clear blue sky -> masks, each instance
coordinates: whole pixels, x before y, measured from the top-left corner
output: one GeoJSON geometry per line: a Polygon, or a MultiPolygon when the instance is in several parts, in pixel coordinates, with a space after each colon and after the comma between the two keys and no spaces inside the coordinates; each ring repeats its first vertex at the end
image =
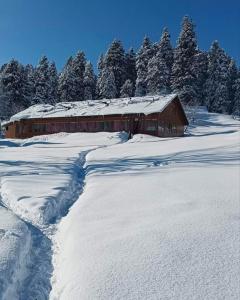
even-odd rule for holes
{"type": "Polygon", "coordinates": [[[240,0],[234,0],[167,0],[163,1],[158,0],[62,0],[0,0],[0,65],[14,57],[24,64],[28,63],[37,64],[39,57],[45,54],[50,60],[54,60],[60,69],[69,56],[73,54],[79,49],[84,51],[87,57],[95,65],[101,52],[105,52],[110,42],[115,38],[122,40],[126,49],[132,46],[136,49],[140,45],[145,34],[149,35],[153,41],[158,41],[163,27],[167,26],[170,31],[174,45],[180,30],[180,25],[182,17],[187,14],[191,16],[195,22],[199,46],[203,49],[208,49],[212,41],[217,39],[222,47],[240,64],[240,0]]]}

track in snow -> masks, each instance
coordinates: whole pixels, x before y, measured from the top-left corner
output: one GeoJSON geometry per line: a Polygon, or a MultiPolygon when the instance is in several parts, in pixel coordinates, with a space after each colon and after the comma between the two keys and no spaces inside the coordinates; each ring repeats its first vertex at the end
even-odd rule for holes
{"type": "MultiPolygon", "coordinates": [[[[21,289],[16,292],[20,300],[44,300],[49,298],[49,294],[51,290],[51,278],[53,270],[52,258],[53,252],[53,237],[58,223],[68,212],[73,203],[77,200],[82,192],[85,178],[84,166],[87,154],[95,149],[92,150],[81,152],[77,161],[75,162],[73,170],[72,179],[73,183],[65,193],[66,198],[65,201],[66,205],[61,207],[59,212],[56,218],[52,219],[49,226],[38,227],[32,224],[27,220],[23,220],[21,216],[17,216],[17,218],[25,223],[31,235],[31,240],[30,251],[26,260],[26,266],[20,266],[27,269],[27,275],[23,282],[20,283],[21,289]]],[[[6,207],[0,193],[0,206],[4,207],[16,216],[10,208],[6,207]]],[[[15,272],[21,272],[17,268],[15,272]]],[[[1,293],[0,298],[1,300],[1,293]]]]}

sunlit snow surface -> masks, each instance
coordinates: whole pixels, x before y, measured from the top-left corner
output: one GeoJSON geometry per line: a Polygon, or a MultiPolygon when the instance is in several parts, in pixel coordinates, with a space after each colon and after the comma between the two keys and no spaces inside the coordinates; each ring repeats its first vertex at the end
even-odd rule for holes
{"type": "Polygon", "coordinates": [[[105,299],[240,299],[239,272],[240,185],[239,154],[240,140],[239,123],[229,116],[210,114],[200,109],[195,118],[195,125],[190,127],[184,138],[160,138],[137,134],[132,140],[126,141],[126,136],[120,133],[74,134],[61,134],[33,138],[25,141],[13,140],[0,140],[0,158],[1,202],[6,208],[0,207],[0,299],[105,299]],[[12,280],[8,280],[13,273],[12,280]]]}

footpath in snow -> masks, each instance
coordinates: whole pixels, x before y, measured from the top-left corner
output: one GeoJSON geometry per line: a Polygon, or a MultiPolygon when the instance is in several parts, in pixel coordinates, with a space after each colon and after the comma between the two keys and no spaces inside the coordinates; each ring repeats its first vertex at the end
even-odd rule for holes
{"type": "Polygon", "coordinates": [[[81,191],[84,179],[83,166],[86,154],[91,150],[122,142],[128,138],[126,134],[115,133],[83,134],[85,133],[67,134],[61,134],[38,137],[23,141],[19,140],[0,140],[0,296],[0,300],[20,299],[24,300],[37,299],[48,299],[51,288],[50,279],[53,271],[52,262],[52,236],[55,232],[58,221],[65,215],[72,204],[78,198],[81,191]]]}
{"type": "Polygon", "coordinates": [[[83,193],[60,223],[55,237],[54,266],[50,299],[177,299],[209,299],[240,299],[239,271],[240,267],[239,238],[239,195],[240,188],[239,155],[239,122],[229,117],[199,111],[196,117],[198,125],[190,127],[187,137],[162,139],[148,136],[138,135],[126,143],[103,148],[89,153],[86,158],[86,183],[83,193]]]}

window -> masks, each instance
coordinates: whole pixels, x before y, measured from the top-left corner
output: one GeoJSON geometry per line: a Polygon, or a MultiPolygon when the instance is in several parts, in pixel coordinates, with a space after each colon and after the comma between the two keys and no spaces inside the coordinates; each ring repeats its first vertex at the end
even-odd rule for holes
{"type": "Polygon", "coordinates": [[[23,135],[24,134],[28,133],[28,126],[27,125],[23,125],[22,130],[23,135]]]}
{"type": "Polygon", "coordinates": [[[104,122],[96,122],[96,126],[98,131],[104,131],[104,122]]]}
{"type": "Polygon", "coordinates": [[[32,127],[32,131],[36,133],[46,132],[46,124],[33,124],[32,127]]]}
{"type": "Polygon", "coordinates": [[[19,124],[16,124],[16,134],[19,134],[19,124]]]}
{"type": "Polygon", "coordinates": [[[129,124],[128,120],[124,120],[126,121],[122,121],[122,130],[128,131],[129,129],[129,124]]]}
{"type": "Polygon", "coordinates": [[[158,126],[159,135],[160,133],[164,133],[164,129],[165,131],[164,125],[160,124],[158,126]]]}
{"type": "Polygon", "coordinates": [[[146,122],[145,120],[145,127],[147,131],[156,131],[156,121],[151,120],[147,120],[146,122]]]}
{"type": "Polygon", "coordinates": [[[104,131],[112,131],[113,127],[113,122],[111,121],[105,121],[104,124],[104,131]]]}

